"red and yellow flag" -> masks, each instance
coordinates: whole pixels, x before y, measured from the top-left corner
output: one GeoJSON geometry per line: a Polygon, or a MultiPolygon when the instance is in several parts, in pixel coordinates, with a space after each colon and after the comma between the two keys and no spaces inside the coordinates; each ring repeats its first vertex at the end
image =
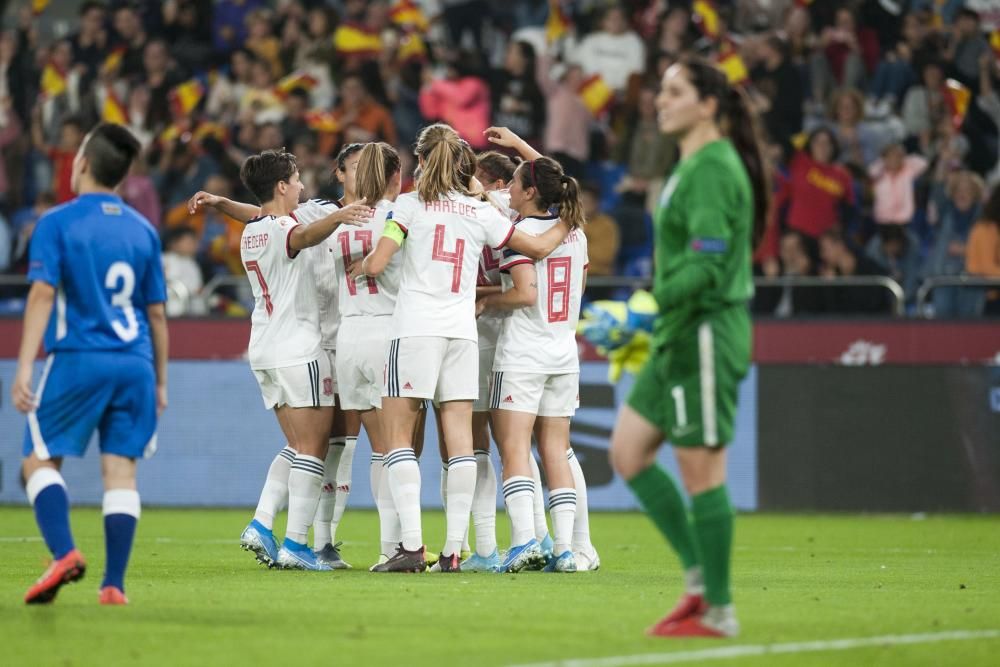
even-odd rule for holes
{"type": "Polygon", "coordinates": [[[557,41],[566,35],[569,31],[572,24],[563,10],[560,0],[549,0],[549,13],[545,25],[546,40],[550,44],[557,41]]]}
{"type": "Polygon", "coordinates": [[[961,127],[967,114],[971,95],[970,89],[958,81],[953,79],[946,79],[942,93],[949,112],[951,116],[953,127],[957,130],[961,127]]]}
{"type": "Polygon", "coordinates": [[[428,51],[426,45],[418,33],[411,33],[403,36],[400,41],[397,56],[399,62],[418,61],[423,61],[427,59],[428,51]]]}
{"type": "Polygon", "coordinates": [[[342,55],[376,55],[381,52],[382,44],[380,35],[364,26],[351,23],[344,23],[337,28],[333,36],[334,48],[342,55]]]}
{"type": "Polygon", "coordinates": [[[203,85],[198,79],[191,79],[175,87],[169,92],[168,97],[172,112],[176,115],[185,116],[191,113],[197,106],[203,97],[205,90],[203,85]]]}
{"type": "Polygon", "coordinates": [[[418,5],[411,0],[398,0],[392,7],[389,14],[390,20],[395,24],[407,30],[416,30],[425,33],[429,26],[429,22],[418,5]]]}
{"type": "Polygon", "coordinates": [[[710,39],[715,40],[719,38],[721,34],[721,24],[718,11],[714,3],[710,0],[695,0],[692,4],[692,15],[693,19],[704,36],[710,39]]]}
{"type": "Polygon", "coordinates": [[[724,72],[730,85],[741,85],[749,80],[749,71],[735,43],[729,39],[724,39],[720,47],[717,59],[717,67],[724,72]]]}
{"type": "Polygon", "coordinates": [[[128,114],[125,106],[118,97],[114,90],[107,88],[101,115],[103,122],[124,125],[128,125],[128,114]]]}
{"type": "Polygon", "coordinates": [[[318,80],[311,75],[303,72],[294,72],[280,79],[274,87],[274,92],[276,96],[282,99],[286,98],[294,89],[301,88],[310,91],[318,85],[318,80]]]}
{"type": "Polygon", "coordinates": [[[1000,28],[991,32],[989,38],[989,43],[996,57],[1000,59],[1000,28]]]}
{"type": "Polygon", "coordinates": [[[40,85],[42,94],[47,98],[53,98],[65,92],[67,88],[67,75],[58,67],[52,63],[47,63],[44,68],[41,77],[40,85]]]}
{"type": "Polygon", "coordinates": [[[127,50],[125,46],[119,46],[110,52],[105,59],[102,65],[102,71],[105,73],[109,73],[117,71],[120,67],[122,63],[124,55],[127,50]]]}
{"type": "Polygon", "coordinates": [[[326,111],[314,110],[306,113],[304,117],[307,125],[309,128],[322,133],[336,133],[341,129],[341,125],[332,112],[326,111]]]}
{"type": "Polygon", "coordinates": [[[31,6],[33,15],[37,16],[43,13],[50,3],[50,0],[32,0],[31,6]]]}
{"type": "Polygon", "coordinates": [[[585,80],[581,85],[578,92],[584,104],[591,112],[595,117],[603,115],[610,107],[614,100],[614,92],[607,84],[599,74],[594,74],[585,80]]]}

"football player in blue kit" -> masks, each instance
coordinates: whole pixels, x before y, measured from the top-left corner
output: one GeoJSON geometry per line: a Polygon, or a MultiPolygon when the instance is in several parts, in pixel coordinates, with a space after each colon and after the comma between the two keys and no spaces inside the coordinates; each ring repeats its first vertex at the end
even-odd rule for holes
{"type": "Polygon", "coordinates": [[[99,598],[100,604],[126,604],[124,577],[140,512],[140,500],[136,485],[136,460],[155,451],[157,417],[167,404],[167,328],[164,307],[166,296],[158,234],[148,221],[113,192],[127,174],[140,149],[140,143],[122,126],[101,123],[88,134],[74,159],[71,185],[79,197],[46,213],[37,224],[30,246],[29,290],[12,396],[16,408],[27,415],[22,476],[42,536],[53,557],[51,565],[25,595],[25,603],[51,603],[62,585],[81,579],[86,569],[85,559],[75,546],[70,528],[67,490],[60,469],[64,456],[82,456],[95,430],[98,434],[104,485],[103,508],[107,561],[99,598]],[[36,388],[32,389],[33,364],[43,339],[47,358],[36,388]]]}

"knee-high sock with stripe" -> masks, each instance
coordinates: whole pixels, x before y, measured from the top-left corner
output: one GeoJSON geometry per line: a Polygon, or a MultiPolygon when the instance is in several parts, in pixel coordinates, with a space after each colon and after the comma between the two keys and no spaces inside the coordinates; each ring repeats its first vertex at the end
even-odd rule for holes
{"type": "Polygon", "coordinates": [[[520,546],[527,543],[536,536],[533,518],[533,508],[535,489],[534,481],[530,477],[522,476],[512,476],[503,482],[503,492],[508,515],[511,525],[511,546],[520,546]]]}
{"type": "Polygon", "coordinates": [[[331,542],[336,541],[336,532],[346,509],[351,490],[353,461],[357,443],[357,436],[347,436],[344,440],[343,452],[336,470],[336,489],[333,516],[330,525],[331,542]]]}
{"type": "Polygon", "coordinates": [[[496,473],[489,452],[484,450],[478,450],[474,452],[476,463],[476,484],[472,507],[472,518],[475,531],[476,552],[481,556],[488,557],[497,549],[496,532],[496,504],[497,482],[496,473]]]}
{"type": "Polygon", "coordinates": [[[732,603],[730,585],[730,569],[734,520],[734,513],[725,484],[692,497],[693,530],[698,548],[704,579],[706,601],[713,606],[723,606],[732,603]]]}
{"type": "Polygon", "coordinates": [[[399,516],[401,541],[406,551],[415,551],[423,546],[420,503],[421,477],[418,462],[413,449],[406,447],[399,447],[388,452],[384,459],[392,497],[399,516]]]}
{"type": "Polygon", "coordinates": [[[137,524],[141,511],[140,493],[133,489],[112,489],[105,492],[103,499],[103,507],[106,553],[105,575],[101,587],[113,586],[124,592],[124,578],[129,559],[137,524]]]}
{"type": "Polygon", "coordinates": [[[345,437],[337,437],[329,438],[329,446],[324,465],[324,475],[320,497],[313,523],[314,549],[319,550],[328,544],[332,544],[331,525],[334,515],[337,491],[337,483],[336,476],[338,467],[345,449],[345,437]]]}
{"type": "Polygon", "coordinates": [[[34,471],[26,482],[26,491],[28,499],[33,508],[36,520],[45,543],[56,560],[61,559],[75,548],[70,528],[69,515],[69,503],[65,481],[58,470],[48,467],[41,467],[34,471]]]}
{"type": "Polygon", "coordinates": [[[470,516],[476,481],[476,460],[474,456],[457,456],[449,458],[448,466],[446,519],[446,539],[442,554],[449,556],[460,552],[467,538],[470,516]]]}
{"type": "Polygon", "coordinates": [[[541,478],[540,470],[533,453],[529,453],[529,464],[531,468],[533,482],[534,486],[533,503],[533,515],[535,536],[538,541],[542,542],[549,532],[546,518],[545,505],[545,498],[541,478]]]}
{"type": "Polygon", "coordinates": [[[254,517],[260,523],[269,529],[273,528],[274,516],[288,503],[288,486],[290,469],[296,455],[295,450],[286,445],[274,458],[269,468],[254,517]]]}
{"type": "Polygon", "coordinates": [[[574,523],[577,506],[576,490],[572,488],[560,488],[550,490],[549,505],[553,528],[553,553],[557,556],[571,549],[574,523]]]}
{"type": "MultiPolygon", "coordinates": [[[[448,491],[449,465],[447,461],[442,461],[442,468],[440,480],[440,492],[442,505],[447,517],[448,503],[448,491]]],[[[462,543],[462,551],[469,551],[468,532],[468,526],[465,532],[462,543]]]]}
{"type": "Polygon", "coordinates": [[[288,523],[285,538],[300,545],[305,545],[309,527],[313,522],[319,500],[324,473],[324,462],[320,458],[299,453],[295,456],[288,479],[289,506],[288,511],[288,523]]]}
{"type": "Polygon", "coordinates": [[[384,467],[380,476],[377,500],[379,510],[380,528],[380,553],[387,556],[394,554],[397,546],[401,540],[401,529],[399,515],[397,511],[390,486],[390,480],[387,471],[384,467]]]}
{"type": "Polygon", "coordinates": [[[679,488],[668,471],[658,463],[654,463],[627,482],[644,510],[677,554],[685,571],[689,572],[700,565],[694,534],[685,503],[679,488]]]}
{"type": "Polygon", "coordinates": [[[573,478],[576,495],[576,511],[573,530],[572,547],[573,552],[589,552],[593,550],[590,535],[588,500],[586,481],[579,460],[571,447],[567,453],[567,458],[573,478]]]}

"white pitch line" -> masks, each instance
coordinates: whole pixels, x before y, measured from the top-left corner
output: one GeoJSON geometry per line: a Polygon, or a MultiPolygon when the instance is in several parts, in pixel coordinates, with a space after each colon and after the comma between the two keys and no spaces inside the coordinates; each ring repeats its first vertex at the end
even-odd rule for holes
{"type": "Polygon", "coordinates": [[[883,636],[775,644],[739,645],[699,650],[579,659],[573,659],[517,665],[511,667],[626,667],[636,665],[659,665],[708,660],[724,660],[752,656],[834,651],[841,651],[873,646],[885,646],[1000,638],[1000,630],[967,631],[963,630],[937,633],[883,636]]]}

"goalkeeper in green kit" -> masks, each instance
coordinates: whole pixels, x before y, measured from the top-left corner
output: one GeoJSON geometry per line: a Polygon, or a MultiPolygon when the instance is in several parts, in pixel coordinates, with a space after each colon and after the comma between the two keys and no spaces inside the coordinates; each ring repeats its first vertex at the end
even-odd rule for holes
{"type": "Polygon", "coordinates": [[[653,291],[660,313],[655,324],[650,355],[618,417],[611,443],[611,462],[633,490],[643,508],[678,555],[684,569],[685,591],[678,605],[648,633],[668,637],[732,637],[739,632],[730,590],[730,568],[734,515],[726,485],[726,445],[732,440],[739,383],[749,369],[752,331],[747,304],[753,293],[751,258],[754,243],[764,229],[771,189],[755,121],[744,93],[728,84],[725,75],[703,59],[685,58],[666,71],[657,101],[659,130],[678,136],[682,158],[663,190],[655,218],[655,267],[653,291]],[[689,511],[676,481],[655,459],[664,439],[673,445],[684,486],[691,500],[689,511]]]}

